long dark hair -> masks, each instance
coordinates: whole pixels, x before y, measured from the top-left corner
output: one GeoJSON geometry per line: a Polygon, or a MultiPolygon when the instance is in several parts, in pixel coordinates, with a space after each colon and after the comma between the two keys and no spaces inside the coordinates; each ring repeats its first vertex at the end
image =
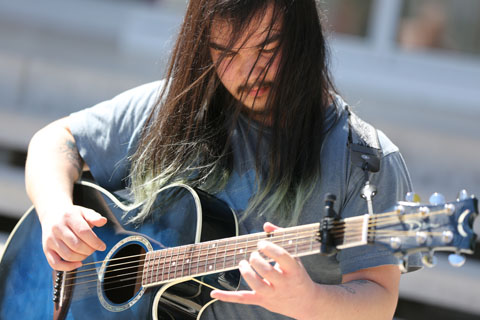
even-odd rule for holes
{"type": "MultiPolygon", "coordinates": [[[[257,177],[259,184],[259,191],[250,202],[247,213],[255,211],[262,213],[274,210],[287,220],[295,220],[316,181],[320,176],[320,153],[324,135],[324,118],[333,88],[327,65],[327,48],[315,0],[190,0],[177,42],[174,47],[166,76],[166,84],[156,107],[150,115],[136,153],[132,157],[131,180],[136,199],[148,202],[138,219],[143,219],[155,193],[161,187],[174,182],[182,182],[212,192],[220,191],[226,183],[232,171],[232,158],[230,135],[242,108],[241,103],[235,100],[222,85],[210,56],[209,45],[211,30],[214,19],[228,20],[231,30],[230,49],[243,34],[248,26],[273,6],[272,29],[275,22],[281,19],[280,44],[276,54],[280,54],[280,63],[267,100],[268,122],[264,121],[270,132],[270,148],[267,152],[269,161],[268,172],[261,172],[259,160],[257,163],[257,177]]],[[[264,79],[254,79],[260,83],[264,79]]]]}

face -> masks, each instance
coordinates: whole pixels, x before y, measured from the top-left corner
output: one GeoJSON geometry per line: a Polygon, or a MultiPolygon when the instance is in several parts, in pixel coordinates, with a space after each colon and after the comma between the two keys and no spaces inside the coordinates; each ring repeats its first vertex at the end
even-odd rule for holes
{"type": "Polygon", "coordinates": [[[280,42],[279,38],[281,23],[275,22],[272,29],[271,21],[273,10],[270,6],[264,16],[253,19],[251,24],[231,49],[227,49],[231,35],[231,27],[226,20],[217,20],[213,22],[209,46],[212,60],[217,67],[216,72],[222,83],[232,96],[252,111],[260,113],[265,109],[266,102],[270,92],[272,83],[277,72],[280,59],[280,53],[275,54],[280,42]],[[218,62],[223,55],[220,65],[218,62]]]}

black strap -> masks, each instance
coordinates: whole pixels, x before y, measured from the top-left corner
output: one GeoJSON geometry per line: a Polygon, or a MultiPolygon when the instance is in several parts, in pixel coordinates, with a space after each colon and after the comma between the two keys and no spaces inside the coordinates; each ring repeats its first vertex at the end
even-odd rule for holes
{"type": "Polygon", "coordinates": [[[380,171],[380,165],[382,154],[380,143],[378,137],[377,130],[372,126],[359,118],[347,107],[346,109],[349,115],[348,124],[349,122],[349,146],[351,153],[351,158],[352,164],[361,168],[365,176],[365,184],[361,191],[360,195],[367,203],[368,213],[373,216],[373,204],[372,199],[377,193],[377,189],[375,185],[371,184],[370,180],[369,173],[380,171]]]}
{"type": "Polygon", "coordinates": [[[348,140],[351,153],[352,164],[361,168],[362,170],[370,172],[378,172],[380,169],[380,164],[382,156],[382,152],[377,132],[375,128],[362,120],[357,116],[347,107],[347,111],[349,115],[348,124],[349,122],[349,136],[348,140]]]}

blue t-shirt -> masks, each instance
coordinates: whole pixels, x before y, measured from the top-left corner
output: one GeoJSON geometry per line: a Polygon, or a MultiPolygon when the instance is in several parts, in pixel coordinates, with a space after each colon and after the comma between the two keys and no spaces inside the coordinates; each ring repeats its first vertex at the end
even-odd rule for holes
{"type": "MultiPolygon", "coordinates": [[[[103,102],[91,108],[70,115],[70,129],[74,137],[80,154],[89,167],[95,181],[105,188],[112,191],[128,187],[127,177],[130,169],[128,159],[135,151],[145,122],[153,106],[157,103],[159,94],[164,81],[157,81],[129,90],[108,101],[103,102]]],[[[318,222],[322,219],[325,193],[331,193],[336,195],[335,209],[345,218],[367,213],[367,205],[365,200],[361,198],[360,191],[365,184],[364,171],[350,164],[350,151],[347,145],[349,128],[345,102],[337,95],[336,102],[328,108],[325,125],[326,134],[321,153],[321,179],[316,184],[298,219],[285,223],[299,225],[318,222]]],[[[240,115],[233,133],[232,144],[234,159],[233,172],[224,190],[216,195],[225,202],[240,215],[247,206],[249,200],[256,191],[255,161],[257,151],[268,150],[261,145],[268,145],[268,130],[262,136],[262,141],[258,141],[258,124],[240,115]]],[[[397,259],[386,249],[379,245],[369,245],[342,250],[336,255],[330,257],[315,255],[300,258],[312,279],[318,283],[329,284],[341,283],[342,275],[366,268],[389,264],[397,264],[397,259]]],[[[373,201],[373,209],[378,213],[388,211],[412,189],[409,175],[399,150],[382,132],[378,131],[382,151],[381,168],[379,172],[371,174],[370,181],[377,187],[378,192],[373,201]]],[[[253,319],[283,318],[260,307],[217,302],[210,305],[202,318],[231,319],[238,317],[253,319]]],[[[253,214],[242,220],[239,227],[241,234],[263,231],[262,226],[267,221],[280,225],[279,219],[273,213],[261,216],[253,214]]],[[[408,262],[414,267],[420,264],[416,255],[408,262]]],[[[246,287],[246,283],[242,283],[241,288],[246,287]]]]}

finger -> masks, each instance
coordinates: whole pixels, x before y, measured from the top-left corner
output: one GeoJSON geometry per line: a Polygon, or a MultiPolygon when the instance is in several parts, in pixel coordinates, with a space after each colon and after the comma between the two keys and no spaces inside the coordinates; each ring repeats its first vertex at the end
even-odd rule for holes
{"type": "Polygon", "coordinates": [[[258,275],[246,260],[242,260],[239,264],[239,269],[244,279],[252,290],[258,292],[265,292],[268,288],[269,290],[269,284],[261,278],[258,275]]]}
{"type": "Polygon", "coordinates": [[[89,256],[81,254],[72,251],[63,241],[59,240],[61,241],[56,241],[55,245],[54,243],[54,248],[56,252],[64,261],[71,262],[78,262],[82,261],[89,256]]]}
{"type": "Polygon", "coordinates": [[[106,224],[107,220],[107,219],[98,213],[93,210],[86,208],[82,208],[82,214],[84,218],[92,229],[95,225],[95,227],[100,227],[106,224]]]}
{"type": "Polygon", "coordinates": [[[281,228],[269,222],[266,222],[263,226],[264,231],[268,233],[272,232],[276,230],[280,230],[281,228]]]}
{"type": "Polygon", "coordinates": [[[266,279],[270,285],[274,285],[280,280],[281,276],[281,269],[280,272],[276,269],[268,262],[261,256],[259,252],[255,251],[251,255],[249,260],[250,264],[256,272],[260,277],[264,278],[264,282],[266,279]]]}
{"type": "Polygon", "coordinates": [[[72,230],[67,227],[61,229],[57,228],[53,228],[53,232],[58,242],[59,241],[63,241],[70,250],[76,253],[81,255],[88,256],[96,250],[88,245],[76,236],[72,230]]]}
{"type": "MultiPolygon", "coordinates": [[[[70,220],[68,223],[69,228],[74,232],[76,236],[86,244],[95,250],[99,250],[102,251],[106,249],[106,245],[93,231],[85,219],[76,219],[74,220],[70,220]]],[[[82,215],[83,217],[83,210],[82,215]]]]}
{"type": "Polygon", "coordinates": [[[267,257],[272,259],[279,264],[282,271],[289,273],[295,272],[299,266],[297,262],[286,250],[279,246],[268,241],[262,240],[258,242],[258,247],[259,251],[267,257]]]}
{"type": "Polygon", "coordinates": [[[225,302],[236,303],[244,304],[259,305],[260,301],[261,301],[255,292],[243,290],[239,291],[229,291],[213,290],[210,294],[211,297],[225,302]]]}
{"type": "Polygon", "coordinates": [[[78,262],[70,262],[62,260],[60,256],[52,250],[48,250],[45,254],[47,261],[52,268],[53,270],[64,271],[71,271],[78,268],[82,266],[82,263],[78,262]]]}

